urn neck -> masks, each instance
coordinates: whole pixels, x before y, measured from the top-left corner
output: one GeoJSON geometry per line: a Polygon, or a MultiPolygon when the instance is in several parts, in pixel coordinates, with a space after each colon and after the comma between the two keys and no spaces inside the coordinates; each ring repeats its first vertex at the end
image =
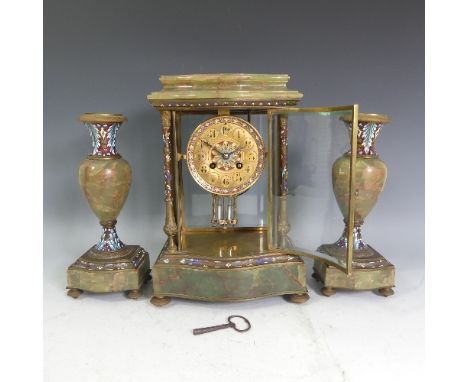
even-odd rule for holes
{"type": "Polygon", "coordinates": [[[118,156],[116,148],[116,136],[117,132],[121,125],[121,123],[93,123],[87,122],[84,124],[88,127],[92,140],[93,150],[92,155],[102,157],[109,157],[118,156]]]}
{"type": "MultiPolygon", "coordinates": [[[[357,156],[365,156],[376,157],[377,155],[375,150],[375,146],[376,140],[380,133],[382,127],[384,123],[383,122],[365,121],[358,121],[357,146],[357,156]]],[[[350,133],[351,135],[352,123],[346,121],[350,133]]]]}

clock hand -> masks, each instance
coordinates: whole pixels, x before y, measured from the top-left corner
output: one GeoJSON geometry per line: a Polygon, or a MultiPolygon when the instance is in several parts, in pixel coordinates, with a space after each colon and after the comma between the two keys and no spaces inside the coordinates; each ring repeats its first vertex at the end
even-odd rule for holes
{"type": "Polygon", "coordinates": [[[247,146],[245,145],[241,146],[240,146],[233,151],[229,153],[229,156],[238,152],[242,150],[247,146]]]}
{"type": "Polygon", "coordinates": [[[212,145],[206,141],[202,139],[201,142],[205,144],[211,148],[213,148],[213,145],[212,145]]]}
{"type": "Polygon", "coordinates": [[[212,149],[219,153],[221,155],[223,155],[223,153],[222,153],[213,145],[212,145],[206,141],[205,140],[201,140],[201,142],[205,144],[211,148],[212,149]]]}

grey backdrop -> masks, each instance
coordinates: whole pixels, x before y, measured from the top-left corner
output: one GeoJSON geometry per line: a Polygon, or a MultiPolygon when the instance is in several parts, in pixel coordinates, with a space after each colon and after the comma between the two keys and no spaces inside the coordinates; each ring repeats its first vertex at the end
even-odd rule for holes
{"type": "Polygon", "coordinates": [[[119,132],[117,147],[133,167],[134,179],[128,200],[119,218],[118,230],[124,242],[142,244],[150,251],[153,262],[163,241],[162,160],[159,116],[145,100],[149,92],[160,89],[158,78],[161,74],[236,72],[269,73],[287,73],[291,74],[290,87],[304,93],[303,106],[322,106],[358,103],[364,112],[388,113],[394,122],[383,128],[377,147],[389,170],[389,179],[384,193],[364,226],[365,237],[400,268],[424,267],[424,2],[399,0],[310,1],[218,0],[199,1],[85,0],[47,0],[44,4],[44,236],[45,282],[57,277],[56,286],[63,288],[65,284],[65,268],[98,239],[100,229],[79,188],[76,176],[79,163],[90,150],[91,143],[87,130],[76,120],[80,113],[96,111],[125,113],[130,120],[119,132]]]}

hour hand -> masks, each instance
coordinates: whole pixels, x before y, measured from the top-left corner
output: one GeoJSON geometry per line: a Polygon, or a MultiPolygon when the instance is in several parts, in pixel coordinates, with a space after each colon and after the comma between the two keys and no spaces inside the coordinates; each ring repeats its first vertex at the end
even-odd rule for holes
{"type": "Polygon", "coordinates": [[[213,148],[213,145],[212,145],[206,141],[205,140],[201,140],[201,142],[205,144],[211,148],[213,148]]]}

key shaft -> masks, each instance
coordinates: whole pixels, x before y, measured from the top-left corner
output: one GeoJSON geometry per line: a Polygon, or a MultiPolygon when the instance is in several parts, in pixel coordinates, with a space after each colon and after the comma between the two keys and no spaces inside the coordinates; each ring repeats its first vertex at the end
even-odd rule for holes
{"type": "Polygon", "coordinates": [[[230,328],[234,326],[232,323],[228,323],[226,324],[225,324],[213,326],[201,328],[193,329],[193,333],[194,335],[198,335],[215,331],[223,329],[230,328]]]}

